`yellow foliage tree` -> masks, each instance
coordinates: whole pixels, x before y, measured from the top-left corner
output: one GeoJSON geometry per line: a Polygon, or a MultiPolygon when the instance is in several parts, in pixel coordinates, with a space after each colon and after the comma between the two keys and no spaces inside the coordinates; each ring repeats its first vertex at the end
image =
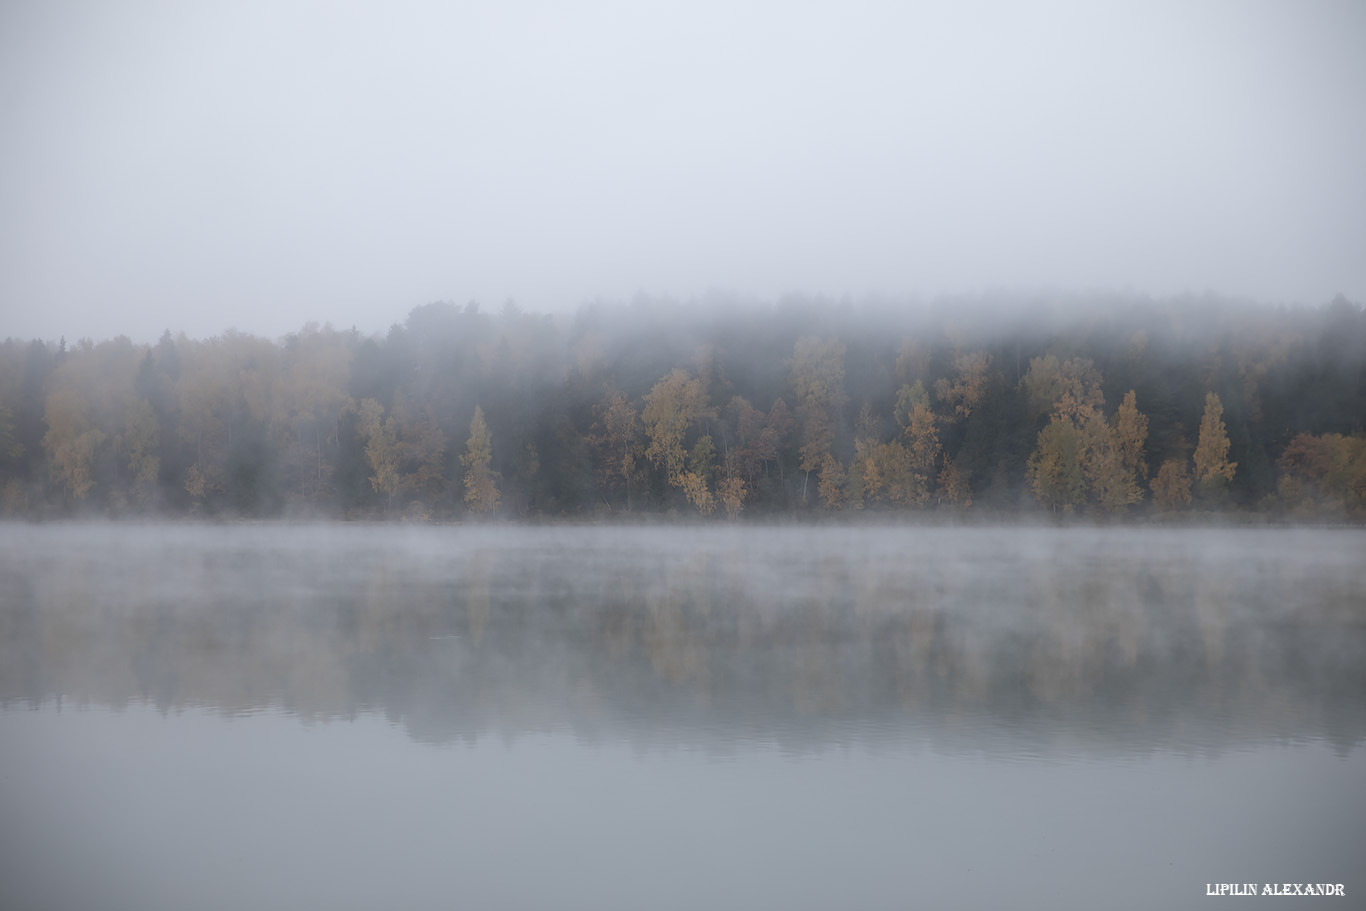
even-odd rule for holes
{"type": "MultiPolygon", "coordinates": [[[[856,440],[854,458],[843,482],[835,477],[836,485],[843,484],[843,505],[856,509],[880,504],[899,505],[909,501],[911,486],[909,456],[905,446],[898,441],[878,443],[873,439],[861,438],[856,440]]],[[[836,462],[832,469],[839,475],[840,468],[836,462]]]]}
{"type": "Polygon", "coordinates": [[[1038,435],[1036,448],[1027,462],[1027,482],[1039,502],[1051,510],[1071,511],[1086,501],[1086,482],[1083,467],[1083,443],[1081,434],[1073,422],[1056,414],[1038,435]]]}
{"type": "Polygon", "coordinates": [[[990,356],[984,352],[968,352],[956,356],[954,360],[954,379],[940,378],[934,385],[936,395],[949,409],[947,415],[950,420],[969,417],[980,403],[986,392],[990,365],[990,356]]]}
{"type": "Polygon", "coordinates": [[[643,466],[645,452],[642,425],[636,410],[624,393],[616,390],[605,401],[593,407],[596,421],[587,439],[597,456],[597,477],[604,488],[619,484],[625,488],[627,511],[632,509],[632,489],[645,481],[643,466]]]}
{"type": "Polygon", "coordinates": [[[115,451],[125,458],[135,497],[140,502],[146,502],[153,494],[160,470],[160,459],[158,455],[160,444],[160,430],[154,410],[145,399],[139,398],[124,413],[124,432],[115,438],[115,451]]]}
{"type": "Polygon", "coordinates": [[[709,515],[715,510],[715,498],[707,485],[707,481],[701,474],[691,471],[684,471],[677,477],[677,484],[683,491],[689,502],[703,515],[709,515]]]}
{"type": "Polygon", "coordinates": [[[1144,451],[1147,435],[1147,417],[1137,410],[1135,391],[1129,390],[1112,421],[1106,422],[1098,409],[1091,411],[1082,429],[1082,453],[1087,481],[1096,504],[1107,511],[1118,511],[1143,499],[1143,491],[1139,481],[1146,477],[1147,467],[1144,451]]]}
{"type": "Polygon", "coordinates": [[[491,470],[492,449],[491,436],[481,408],[477,404],[470,426],[470,436],[466,444],[467,453],[460,458],[466,469],[464,480],[466,491],[464,499],[469,508],[479,514],[487,515],[497,510],[500,498],[497,482],[497,473],[491,470]]]}
{"type": "Polygon", "coordinates": [[[1167,459],[1162,465],[1150,485],[1153,495],[1155,505],[1161,509],[1170,510],[1191,505],[1191,481],[1184,459],[1167,459]]]}
{"type": "Polygon", "coordinates": [[[655,384],[644,398],[645,404],[641,416],[649,441],[645,456],[665,470],[667,481],[674,486],[679,486],[678,477],[684,470],[687,457],[685,441],[688,430],[697,422],[716,417],[715,409],[708,405],[702,381],[680,368],[676,368],[655,384]]]}
{"type": "Polygon", "coordinates": [[[392,507],[392,497],[399,487],[401,479],[399,468],[400,461],[395,424],[392,417],[384,417],[384,407],[374,399],[365,399],[358,406],[359,417],[357,433],[365,442],[364,454],[373,474],[369,477],[373,490],[386,496],[386,509],[392,507]]]}
{"type": "Polygon", "coordinates": [[[1300,512],[1354,516],[1366,515],[1366,437],[1358,435],[1349,437],[1338,434],[1317,436],[1301,433],[1290,441],[1277,463],[1283,474],[1278,480],[1276,498],[1281,506],[1300,512]]]}
{"type": "Polygon", "coordinates": [[[728,517],[732,520],[736,518],[742,509],[745,496],[747,492],[744,480],[736,475],[732,475],[721,480],[717,485],[717,496],[728,517]]]}
{"type": "Polygon", "coordinates": [[[1036,414],[1051,411],[1049,424],[1039,434],[1037,447],[1027,463],[1027,480],[1036,497],[1049,508],[1068,511],[1087,504],[1116,512],[1142,500],[1143,492],[1140,482],[1148,473],[1145,452],[1149,421],[1137,408],[1135,391],[1129,390],[1112,419],[1105,419],[1100,373],[1089,359],[1074,358],[1061,362],[1052,354],[1033,359],[1021,384],[1029,398],[1031,408],[1036,414]]]}
{"type": "Polygon", "coordinates": [[[48,429],[42,441],[50,456],[55,475],[65,486],[69,494],[78,501],[84,499],[94,485],[94,466],[96,452],[107,437],[103,432],[91,426],[86,402],[76,389],[62,387],[50,394],[46,400],[45,417],[48,429]]]}
{"type": "Polygon", "coordinates": [[[1119,454],[1111,427],[1099,409],[1091,409],[1080,427],[1080,453],[1088,497],[1104,509],[1117,510],[1131,502],[1121,469],[1119,454]]]}
{"type": "MultiPolygon", "coordinates": [[[[1120,466],[1127,479],[1137,486],[1137,482],[1148,478],[1148,467],[1145,451],[1150,420],[1137,409],[1135,390],[1130,389],[1125,396],[1115,416],[1113,425],[1115,444],[1119,451],[1120,466]]],[[[1138,500],[1142,496],[1140,490],[1138,500]]]]}
{"type": "Polygon", "coordinates": [[[830,452],[826,452],[819,467],[818,493],[824,506],[829,509],[839,509],[849,504],[846,488],[847,480],[846,471],[830,452]]]}
{"type": "Polygon", "coordinates": [[[1026,476],[1028,484],[1038,500],[1051,510],[1070,511],[1084,505],[1101,468],[1097,456],[1109,445],[1109,431],[1102,414],[1103,398],[1100,388],[1101,377],[1090,360],[1074,358],[1062,363],[1052,354],[1031,360],[1029,369],[1022,381],[1035,414],[1051,410],[1049,423],[1039,432],[1036,448],[1027,462],[1026,476]]]}
{"type": "Polygon", "coordinates": [[[1103,408],[1104,400],[1101,390],[1101,375],[1090,359],[1072,358],[1062,363],[1055,355],[1049,354],[1042,357],[1031,359],[1029,369],[1021,383],[1025,388],[1033,412],[1039,415],[1051,412],[1079,424],[1090,410],[1103,408]]]}
{"type": "Polygon", "coordinates": [[[649,443],[645,451],[646,457],[664,470],[668,485],[682,489],[689,502],[704,514],[710,514],[715,504],[707,483],[712,470],[713,445],[710,436],[699,437],[690,454],[685,445],[688,432],[694,425],[717,417],[716,409],[708,403],[704,381],[677,367],[655,385],[645,397],[641,417],[649,443]]]}
{"type": "Polygon", "coordinates": [[[806,496],[806,487],[811,472],[821,470],[834,444],[839,412],[845,401],[844,385],[846,348],[843,342],[830,338],[803,337],[796,342],[790,366],[790,380],[795,393],[796,413],[802,429],[802,442],[800,450],[800,466],[805,474],[803,485],[803,502],[806,496]]]}
{"type": "Polygon", "coordinates": [[[931,484],[936,475],[935,469],[941,450],[935,424],[935,417],[926,404],[921,403],[914,406],[905,432],[909,474],[908,481],[907,500],[914,505],[923,505],[928,501],[931,490],[931,484]]]}
{"type": "Polygon", "coordinates": [[[968,473],[960,468],[955,461],[946,459],[938,478],[938,494],[942,501],[953,506],[965,508],[972,506],[972,492],[969,484],[968,473]]]}
{"type": "Polygon", "coordinates": [[[1202,417],[1197,445],[1194,455],[1195,481],[1202,486],[1221,489],[1234,478],[1237,463],[1227,461],[1227,455],[1230,445],[1225,424],[1222,419],[1223,407],[1217,394],[1209,392],[1206,397],[1206,406],[1202,417]]]}

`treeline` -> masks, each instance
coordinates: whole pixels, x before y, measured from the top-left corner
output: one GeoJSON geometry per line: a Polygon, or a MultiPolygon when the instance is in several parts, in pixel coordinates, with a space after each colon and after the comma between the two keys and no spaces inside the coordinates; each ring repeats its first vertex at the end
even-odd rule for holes
{"type": "Polygon", "coordinates": [[[165,335],[156,343],[7,341],[0,345],[0,507],[7,516],[116,515],[297,515],[445,520],[470,515],[542,516],[644,513],[727,516],[830,511],[1031,510],[1120,515],[1210,510],[1359,519],[1366,515],[1366,312],[1342,298],[1319,308],[1276,308],[1212,299],[1033,303],[954,299],[914,308],[795,299],[766,307],[717,298],[682,306],[643,301],[629,306],[591,305],[559,320],[506,306],[497,314],[439,303],[419,307],[381,338],[311,326],[278,341],[232,332],[203,341],[165,335]]]}

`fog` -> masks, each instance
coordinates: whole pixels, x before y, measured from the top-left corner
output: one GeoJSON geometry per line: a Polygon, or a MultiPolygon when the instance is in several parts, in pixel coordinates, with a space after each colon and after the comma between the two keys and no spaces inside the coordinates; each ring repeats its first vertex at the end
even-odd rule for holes
{"type": "Polygon", "coordinates": [[[696,299],[713,290],[771,302],[788,292],[844,297],[878,294],[904,301],[1002,288],[1165,294],[1204,293],[1318,305],[1338,294],[1366,300],[1366,177],[1357,160],[1366,140],[1366,64],[1358,50],[1366,14],[1355,2],[930,4],[691,3],[666,5],[392,4],[237,3],[218,7],[18,0],[0,8],[0,336],[153,340],[165,329],[202,339],[231,327],[275,339],[311,320],[377,333],[433,299],[565,313],[587,300],[696,299]]]}
{"type": "Polygon", "coordinates": [[[420,742],[466,742],[540,732],[653,749],[688,747],[727,756],[767,743],[797,755],[853,745],[874,749],[919,744],[941,752],[1106,757],[1166,752],[1212,754],[1290,739],[1326,740],[1345,756],[1366,736],[1359,532],[1333,531],[859,528],[398,528],[378,526],[92,526],[5,527],[2,577],[13,598],[5,612],[0,703],[206,708],[229,716],[275,709],[313,722],[380,713],[420,742]]]}
{"type": "Polygon", "coordinates": [[[1110,907],[1196,907],[1226,870],[1294,870],[1276,878],[1342,885],[1350,897],[1366,816],[1361,787],[1366,706],[1360,529],[855,525],[485,525],[120,522],[0,525],[0,904],[19,907],[208,908],[520,907],[899,906],[909,893],[949,906],[967,893],[993,907],[1088,908],[1126,882],[1110,907]]]}
{"type": "Polygon", "coordinates": [[[14,0],[0,4],[0,792],[0,905],[22,907],[581,907],[1192,906],[1216,878],[1348,878],[1362,842],[1366,674],[1362,529],[1366,516],[1366,7],[1351,0],[1082,3],[508,3],[14,0]]]}
{"type": "Polygon", "coordinates": [[[565,319],[508,306],[495,311],[440,302],[417,307],[381,337],[310,325],[277,341],[236,332],[199,340],[165,333],[155,345],[135,345],[126,336],[96,343],[0,341],[0,516],[32,519],[113,516],[384,519],[429,522],[513,519],[756,521],[890,515],[938,521],[1043,515],[1109,521],[1358,521],[1366,517],[1366,310],[1342,297],[1320,307],[1272,307],[1218,297],[961,297],[911,313],[875,299],[858,304],[798,296],[770,308],[719,295],[689,310],[643,301],[629,306],[589,305],[565,319]]]}

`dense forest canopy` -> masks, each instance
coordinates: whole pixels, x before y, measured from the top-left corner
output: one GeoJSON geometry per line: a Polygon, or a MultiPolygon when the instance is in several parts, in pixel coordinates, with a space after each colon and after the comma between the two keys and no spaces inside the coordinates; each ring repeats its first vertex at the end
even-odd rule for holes
{"type": "Polygon", "coordinates": [[[568,318],[440,303],[417,307],[382,338],[310,325],[276,342],[234,331],[202,341],[165,333],[156,344],[7,340],[0,345],[0,511],[9,516],[124,515],[326,516],[442,520],[473,516],[580,516],[649,513],[721,517],[835,512],[1028,511],[1124,516],[1239,510],[1276,515],[1366,518],[1366,311],[1341,297],[1317,308],[1270,307],[1215,298],[1018,301],[954,299],[917,307],[793,298],[766,307],[717,297],[684,305],[656,301],[587,305],[568,318]]]}

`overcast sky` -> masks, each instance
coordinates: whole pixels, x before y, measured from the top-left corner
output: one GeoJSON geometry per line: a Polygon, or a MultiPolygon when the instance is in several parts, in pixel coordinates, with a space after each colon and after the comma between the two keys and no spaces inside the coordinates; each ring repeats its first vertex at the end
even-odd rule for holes
{"type": "Polygon", "coordinates": [[[1319,305],[1340,292],[1366,303],[1366,2],[1343,2],[810,3],[792,2],[393,2],[4,0],[0,23],[0,336],[153,340],[165,328],[203,338],[230,327],[274,337],[314,320],[379,332],[423,302],[478,300],[492,310],[510,298],[529,311],[567,311],[587,299],[729,291],[768,299],[790,290],[831,295],[968,293],[1006,287],[1221,293],[1319,305]]]}

